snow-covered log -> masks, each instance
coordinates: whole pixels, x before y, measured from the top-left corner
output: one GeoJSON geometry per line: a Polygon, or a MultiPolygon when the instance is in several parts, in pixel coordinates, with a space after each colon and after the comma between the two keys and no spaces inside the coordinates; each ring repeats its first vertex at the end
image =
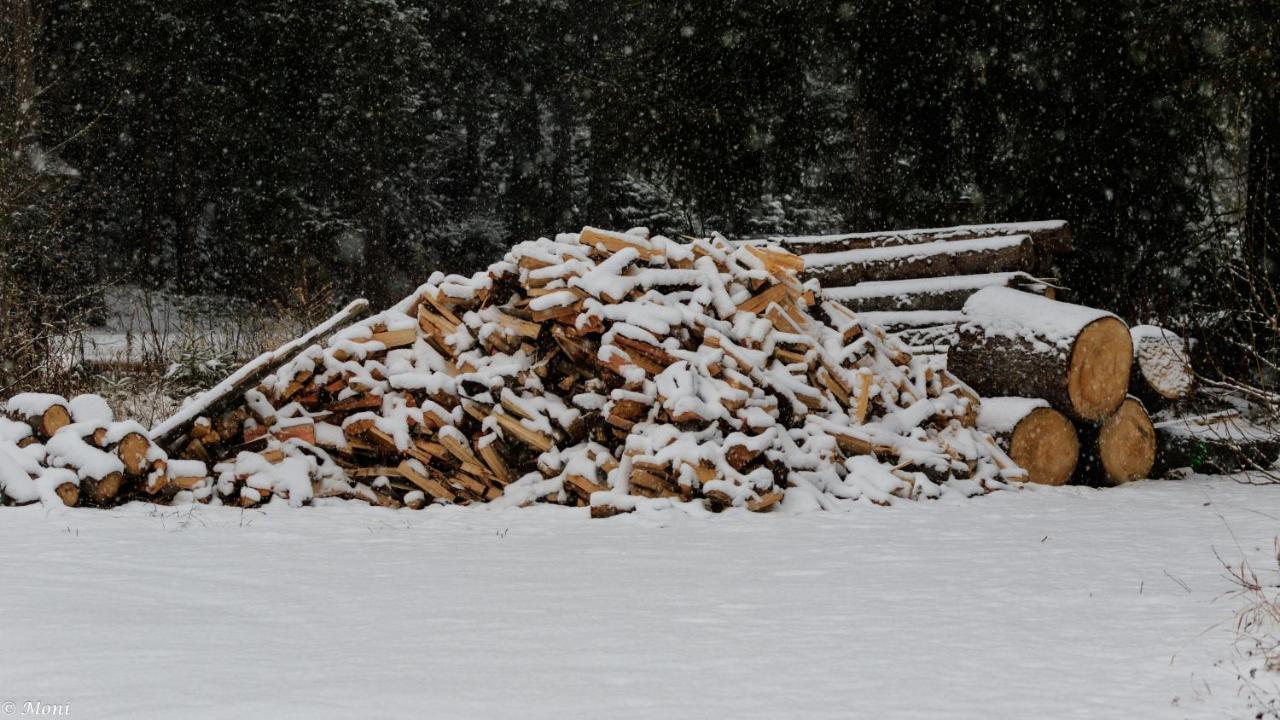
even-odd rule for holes
{"type": "Polygon", "coordinates": [[[1015,462],[1027,471],[1029,482],[1050,485],[1062,485],[1070,480],[1076,467],[1080,451],[1077,433],[1071,421],[1064,414],[1052,409],[1045,400],[1014,397],[996,397],[982,399],[977,420],[979,429],[992,434],[1015,462]]]}
{"type": "Polygon", "coordinates": [[[1183,339],[1171,331],[1153,325],[1138,325],[1130,329],[1133,344],[1134,358],[1130,383],[1130,392],[1141,399],[1149,407],[1156,410],[1187,397],[1194,388],[1195,378],[1186,344],[1183,339]]]}
{"type": "Polygon", "coordinates": [[[1082,449],[1079,478],[1082,483],[1094,485],[1117,485],[1151,476],[1157,452],[1156,432],[1146,410],[1137,398],[1128,396],[1116,411],[1099,425],[1080,423],[1079,428],[1082,449]]]}
{"type": "Polygon", "coordinates": [[[58,430],[72,422],[72,418],[68,401],[59,395],[44,393],[23,393],[12,397],[6,404],[7,414],[30,425],[38,440],[45,441],[52,437],[58,430]]]}
{"type": "Polygon", "coordinates": [[[797,254],[820,253],[901,245],[920,244],[941,241],[952,241],[1011,235],[1029,235],[1039,250],[1051,253],[1065,252],[1071,250],[1071,231],[1065,220],[1049,220],[1030,222],[1003,223],[936,228],[810,236],[772,237],[770,240],[797,254]]]}
{"type": "Polygon", "coordinates": [[[804,278],[816,278],[825,286],[848,286],[868,280],[885,281],[998,272],[1034,271],[1036,257],[1032,241],[1028,234],[952,241],[939,241],[921,244],[891,246],[804,255],[804,278]]]}
{"type": "Polygon", "coordinates": [[[1256,424],[1235,411],[1172,419],[1158,423],[1155,427],[1158,445],[1157,475],[1164,475],[1174,470],[1185,468],[1204,473],[1230,473],[1244,470],[1271,469],[1280,458],[1280,428],[1256,424]]]}
{"type": "Polygon", "coordinates": [[[1012,287],[1025,291],[1053,297],[1053,286],[1025,272],[995,272],[967,275],[880,281],[865,281],[849,287],[824,287],[823,294],[827,297],[839,301],[857,312],[918,311],[940,311],[959,310],[973,293],[985,287],[1012,287]]]}
{"type": "Polygon", "coordinates": [[[1079,420],[1100,421],[1114,414],[1126,397],[1132,360],[1132,343],[1127,326],[1118,317],[1105,311],[1057,301],[1007,288],[993,287],[978,291],[965,303],[964,312],[968,319],[959,326],[955,342],[948,350],[948,369],[984,396],[1026,396],[1046,399],[1053,407],[1079,420]]]}

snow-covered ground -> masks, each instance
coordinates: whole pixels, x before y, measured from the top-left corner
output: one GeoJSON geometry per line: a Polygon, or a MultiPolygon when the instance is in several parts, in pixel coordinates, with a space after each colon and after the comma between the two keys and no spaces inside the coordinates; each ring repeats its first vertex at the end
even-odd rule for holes
{"type": "Polygon", "coordinates": [[[1219,718],[1245,715],[1234,665],[1234,616],[1241,606],[1217,556],[1275,572],[1273,539],[1280,533],[1280,486],[1250,488],[1220,477],[1143,482],[1116,489],[1042,488],[963,501],[856,507],[852,512],[694,517],[677,512],[591,521],[584,510],[557,508],[392,511],[349,504],[301,509],[158,508],[138,504],[110,511],[0,508],[0,699],[20,716],[25,702],[70,703],[71,716],[87,718],[413,718],[840,717],[893,718],[1219,718]]]}

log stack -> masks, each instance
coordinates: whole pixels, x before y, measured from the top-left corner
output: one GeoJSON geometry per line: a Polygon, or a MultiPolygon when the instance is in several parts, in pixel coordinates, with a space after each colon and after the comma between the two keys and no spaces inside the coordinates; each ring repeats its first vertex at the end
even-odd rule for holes
{"type": "Polygon", "coordinates": [[[1071,230],[1064,220],[1045,221],[817,236],[777,237],[768,239],[805,258],[805,277],[819,280],[826,295],[847,305],[864,319],[900,336],[912,347],[923,353],[944,353],[951,342],[966,299],[984,287],[1010,287],[1054,298],[1056,286],[1044,277],[1051,275],[1053,258],[1071,250],[1071,230]]]}
{"type": "Polygon", "coordinates": [[[973,428],[979,400],[965,384],[927,359],[913,357],[899,343],[802,279],[803,259],[777,246],[736,246],[717,236],[680,243],[639,230],[623,233],[590,229],[517,245],[502,261],[471,277],[437,274],[405,301],[303,350],[221,413],[167,426],[166,435],[183,439],[175,455],[212,461],[217,482],[196,496],[249,507],[279,496],[294,504],[325,497],[357,498],[388,506],[491,502],[520,505],[541,502],[589,506],[598,517],[673,502],[698,501],[713,511],[733,506],[768,511],[784,498],[802,508],[859,499],[875,502],[985,492],[1026,476],[989,434],[973,428]]]}
{"type": "MultiPolygon", "coordinates": [[[[1141,401],[1128,395],[1134,355],[1133,342],[1129,327],[1114,314],[1004,287],[988,287],[973,294],[964,305],[964,319],[947,354],[947,368],[984,395],[1015,396],[1037,399],[1074,422],[1079,442],[1075,447],[1064,441],[1046,441],[1038,452],[1057,457],[1054,468],[1075,466],[1075,481],[1099,485],[1116,485],[1150,475],[1156,450],[1154,427],[1141,401]]],[[[1062,474],[1044,474],[1044,478],[1063,483],[1062,474]]]]}
{"type": "MultiPolygon", "coordinates": [[[[168,501],[177,492],[167,454],[149,439],[147,430],[134,421],[116,422],[103,398],[86,394],[70,400],[51,394],[21,394],[5,402],[0,420],[0,504],[26,504],[41,501],[72,506],[108,507],[134,499],[168,501]]],[[[182,469],[189,473],[195,472],[189,465],[182,469]]],[[[203,478],[207,473],[201,469],[198,473],[203,478]]]]}

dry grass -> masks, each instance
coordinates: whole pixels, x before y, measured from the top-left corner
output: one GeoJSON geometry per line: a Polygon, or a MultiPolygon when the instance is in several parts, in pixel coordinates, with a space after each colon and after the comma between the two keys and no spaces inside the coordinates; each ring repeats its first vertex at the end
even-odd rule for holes
{"type": "Polygon", "coordinates": [[[1238,670],[1242,689],[1259,719],[1280,720],[1280,537],[1275,543],[1275,575],[1270,583],[1264,581],[1245,560],[1235,565],[1224,562],[1229,578],[1236,587],[1233,594],[1243,599],[1246,606],[1238,613],[1236,621],[1237,650],[1243,661],[1238,670]]]}

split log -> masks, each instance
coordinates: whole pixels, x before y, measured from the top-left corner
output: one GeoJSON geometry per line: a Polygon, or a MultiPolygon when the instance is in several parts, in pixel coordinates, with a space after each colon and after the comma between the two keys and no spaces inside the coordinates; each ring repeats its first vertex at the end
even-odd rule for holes
{"type": "Polygon", "coordinates": [[[1249,470],[1271,468],[1280,458],[1280,428],[1259,426],[1235,411],[1223,412],[1164,421],[1155,426],[1158,449],[1157,475],[1163,476],[1182,468],[1202,473],[1223,474],[1249,470]]]}
{"type": "Polygon", "coordinates": [[[1070,480],[1076,468],[1080,450],[1077,432],[1068,418],[1050,407],[1045,400],[1010,397],[997,397],[982,399],[977,421],[979,429],[991,433],[1000,445],[1018,465],[1027,471],[1029,482],[1050,485],[1063,485],[1070,480]]]}
{"type": "Polygon", "coordinates": [[[1141,399],[1147,407],[1157,410],[1188,397],[1194,388],[1195,376],[1185,341],[1173,332],[1152,325],[1139,325],[1131,328],[1134,356],[1131,373],[1130,392],[1141,399]]]}
{"type": "Polygon", "coordinates": [[[776,237],[768,239],[796,254],[873,248],[1013,235],[1029,235],[1039,250],[1054,254],[1070,251],[1072,234],[1069,225],[1063,220],[959,226],[953,227],[815,236],[776,237]]]}
{"type": "Polygon", "coordinates": [[[985,287],[1010,287],[1054,298],[1055,287],[1024,272],[1002,272],[944,277],[881,281],[864,281],[850,287],[826,287],[822,293],[828,298],[835,300],[860,313],[879,311],[930,311],[959,310],[973,293],[985,287]]]}
{"type": "Polygon", "coordinates": [[[1132,343],[1127,326],[1112,313],[1053,300],[1007,288],[985,288],[966,301],[965,313],[969,319],[959,327],[955,342],[948,350],[948,369],[984,396],[1029,396],[1047,399],[1052,407],[1080,420],[1100,421],[1114,414],[1126,397],[1132,360],[1132,343]]]}
{"type": "Polygon", "coordinates": [[[1030,237],[1025,234],[1004,237],[984,238],[956,241],[941,241],[929,243],[812,254],[805,256],[805,279],[817,278],[824,286],[847,286],[869,280],[886,281],[998,272],[1031,271],[1035,270],[1035,253],[1030,237]]]}
{"type": "Polygon", "coordinates": [[[1117,485],[1151,476],[1157,450],[1156,431],[1140,400],[1131,396],[1125,399],[1117,410],[1100,425],[1080,425],[1080,433],[1083,450],[1078,478],[1082,484],[1099,485],[1117,485]]]}

